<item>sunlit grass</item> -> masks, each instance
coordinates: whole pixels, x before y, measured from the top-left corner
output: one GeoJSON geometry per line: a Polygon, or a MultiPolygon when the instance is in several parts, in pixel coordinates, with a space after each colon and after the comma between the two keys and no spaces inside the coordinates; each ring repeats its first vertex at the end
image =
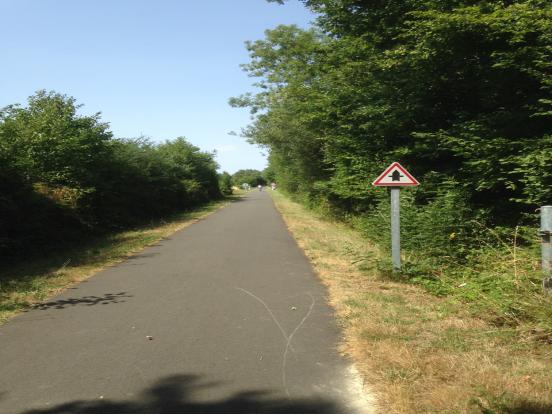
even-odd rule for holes
{"type": "MultiPolygon", "coordinates": [[[[493,318],[478,317],[458,296],[440,297],[431,294],[420,286],[390,280],[379,268],[377,263],[383,259],[377,246],[346,225],[330,221],[291,201],[280,193],[274,193],[273,197],[290,230],[311,261],[320,278],[328,287],[330,299],[344,333],[342,352],[352,357],[367,384],[367,390],[379,396],[380,413],[483,413],[487,414],[518,413],[546,414],[552,412],[552,348],[546,342],[530,340],[517,329],[507,325],[501,326],[492,323],[493,318]]],[[[521,259],[519,251],[515,260],[521,259]]]]}

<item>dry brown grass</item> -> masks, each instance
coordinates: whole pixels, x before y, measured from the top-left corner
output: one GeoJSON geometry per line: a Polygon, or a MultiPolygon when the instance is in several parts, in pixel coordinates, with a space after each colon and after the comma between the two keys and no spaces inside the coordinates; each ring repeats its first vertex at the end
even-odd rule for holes
{"type": "Polygon", "coordinates": [[[335,309],[344,333],[342,352],[352,357],[370,390],[376,393],[381,413],[516,413],[537,414],[552,413],[552,347],[543,343],[522,341],[514,329],[494,327],[484,320],[474,318],[467,313],[461,303],[435,297],[418,287],[382,279],[374,263],[380,254],[377,249],[349,227],[322,219],[279,194],[274,194],[274,200],[290,230],[311,261],[320,278],[328,287],[331,303],[335,309]]]}

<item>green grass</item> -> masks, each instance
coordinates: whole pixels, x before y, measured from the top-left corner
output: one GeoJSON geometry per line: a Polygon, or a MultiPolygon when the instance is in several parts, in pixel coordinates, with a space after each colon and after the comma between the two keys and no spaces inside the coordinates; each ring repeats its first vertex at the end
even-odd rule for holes
{"type": "Polygon", "coordinates": [[[117,263],[147,246],[151,245],[222,207],[236,197],[230,197],[222,201],[213,202],[193,210],[165,218],[137,228],[90,239],[68,248],[56,250],[45,257],[37,257],[8,267],[0,268],[0,324],[16,313],[31,307],[35,303],[42,301],[72,284],[84,280],[107,266],[117,263]]]}

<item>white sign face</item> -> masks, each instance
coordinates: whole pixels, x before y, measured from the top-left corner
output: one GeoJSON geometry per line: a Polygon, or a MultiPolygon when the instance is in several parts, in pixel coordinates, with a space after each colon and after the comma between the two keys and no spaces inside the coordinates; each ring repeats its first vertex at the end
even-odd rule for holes
{"type": "Polygon", "coordinates": [[[393,162],[371,185],[378,186],[416,186],[420,183],[403,167],[397,162],[393,162]]]}

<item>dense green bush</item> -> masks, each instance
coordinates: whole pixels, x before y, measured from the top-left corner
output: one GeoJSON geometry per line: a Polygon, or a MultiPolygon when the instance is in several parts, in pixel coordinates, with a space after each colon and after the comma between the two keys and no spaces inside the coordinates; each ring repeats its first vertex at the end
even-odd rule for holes
{"type": "Polygon", "coordinates": [[[225,171],[219,175],[219,185],[221,192],[225,195],[231,195],[233,191],[232,186],[232,176],[227,172],[225,171]]]}
{"type": "Polygon", "coordinates": [[[507,226],[512,228],[521,223],[535,225],[531,214],[539,204],[552,203],[552,127],[551,119],[552,3],[541,0],[502,1],[496,0],[416,1],[304,0],[305,5],[319,14],[314,29],[302,30],[294,26],[281,26],[267,31],[265,39],[247,43],[251,59],[244,67],[249,74],[259,79],[260,92],[231,99],[231,105],[250,108],[255,120],[244,132],[251,141],[267,148],[271,170],[280,187],[306,200],[320,204],[330,213],[344,218],[357,217],[359,225],[379,239],[387,237],[384,222],[388,201],[384,190],[372,188],[371,183],[391,161],[400,161],[423,183],[416,191],[403,191],[404,238],[407,247],[436,258],[445,256],[466,257],[478,242],[478,226],[507,226]]]}
{"type": "Polygon", "coordinates": [[[202,152],[182,138],[156,145],[146,139],[114,139],[106,123],[101,122],[99,114],[88,116],[77,115],[78,106],[73,98],[53,92],[39,91],[29,99],[27,107],[12,105],[0,110],[0,255],[13,258],[49,247],[73,241],[95,233],[126,227],[181,210],[220,197],[216,165],[212,154],[202,152]]]}
{"type": "MultiPolygon", "coordinates": [[[[401,244],[404,249],[416,255],[441,259],[462,260],[469,246],[469,241],[480,231],[480,227],[475,221],[466,219],[470,214],[465,195],[454,189],[444,189],[433,199],[423,204],[416,203],[416,190],[410,190],[401,191],[401,244]]],[[[390,231],[381,231],[390,228],[390,211],[389,192],[382,189],[378,204],[370,212],[354,216],[351,220],[354,225],[370,237],[378,234],[378,242],[385,247],[390,247],[390,231]]]]}

